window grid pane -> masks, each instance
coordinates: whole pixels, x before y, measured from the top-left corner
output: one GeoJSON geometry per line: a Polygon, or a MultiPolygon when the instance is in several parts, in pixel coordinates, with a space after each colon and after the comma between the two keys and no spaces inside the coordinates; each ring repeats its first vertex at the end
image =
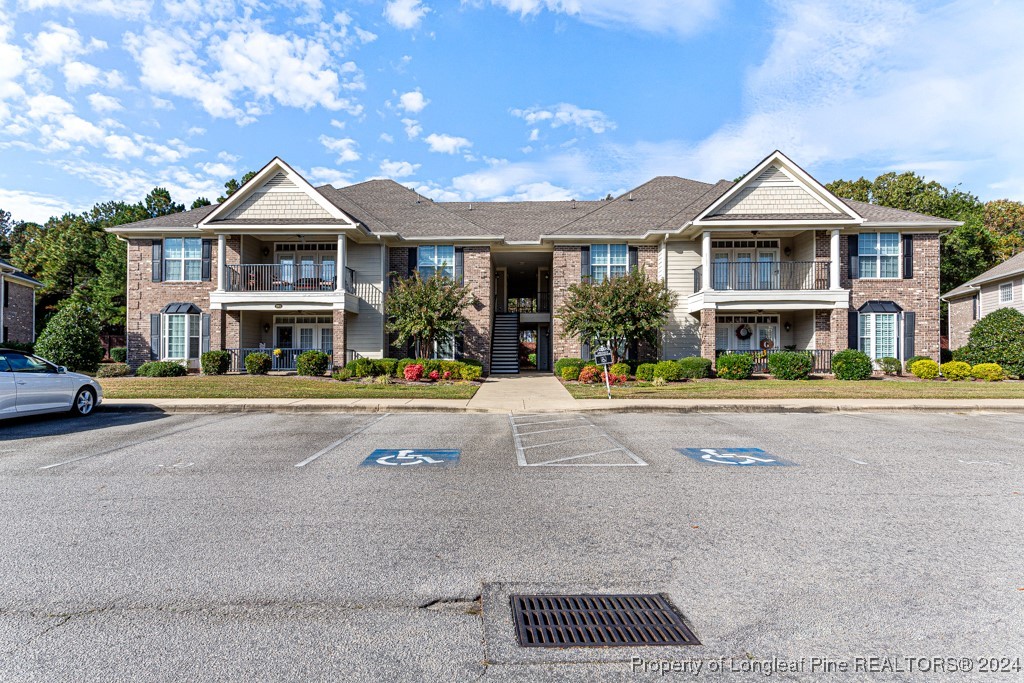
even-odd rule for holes
{"type": "Polygon", "coordinates": [[[999,286],[999,299],[1000,303],[1007,303],[1013,301],[1013,287],[1012,283],[1005,283],[999,286]]]}
{"type": "Polygon", "coordinates": [[[881,256],[881,272],[880,277],[887,278],[895,278],[899,277],[899,267],[898,256],[881,256]]]}
{"type": "Polygon", "coordinates": [[[185,358],[186,332],[186,323],[184,315],[166,315],[167,329],[167,349],[166,353],[168,358],[185,358]]]}
{"type": "Polygon", "coordinates": [[[875,314],[875,358],[895,357],[895,314],[875,314]]]}
{"type": "Polygon", "coordinates": [[[181,258],[183,255],[183,240],[179,238],[164,239],[164,256],[168,259],[172,259],[181,258]]]}
{"type": "Polygon", "coordinates": [[[201,238],[189,238],[184,240],[184,258],[190,258],[201,259],[202,255],[202,242],[201,238]]]}

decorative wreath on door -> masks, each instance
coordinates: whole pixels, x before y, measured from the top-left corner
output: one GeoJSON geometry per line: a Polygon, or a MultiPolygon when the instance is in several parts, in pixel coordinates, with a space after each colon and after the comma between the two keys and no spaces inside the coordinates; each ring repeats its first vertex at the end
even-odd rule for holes
{"type": "Polygon", "coordinates": [[[760,345],[761,350],[771,350],[774,346],[774,342],[770,338],[766,338],[761,340],[760,345]]]}
{"type": "Polygon", "coordinates": [[[752,335],[752,330],[745,324],[738,326],[736,333],[736,337],[741,340],[749,339],[752,335]]]}

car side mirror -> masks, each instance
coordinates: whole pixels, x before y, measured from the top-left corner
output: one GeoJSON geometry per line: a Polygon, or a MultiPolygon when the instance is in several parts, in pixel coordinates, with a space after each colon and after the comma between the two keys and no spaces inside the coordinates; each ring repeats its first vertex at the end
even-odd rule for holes
{"type": "Polygon", "coordinates": [[[69,371],[68,370],[66,366],[59,366],[57,369],[57,373],[60,374],[65,374],[69,371]]]}

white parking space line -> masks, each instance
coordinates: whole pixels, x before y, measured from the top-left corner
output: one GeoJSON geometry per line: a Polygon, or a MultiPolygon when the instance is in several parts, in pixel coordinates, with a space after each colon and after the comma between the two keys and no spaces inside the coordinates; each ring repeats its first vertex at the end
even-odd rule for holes
{"type": "Polygon", "coordinates": [[[294,465],[298,469],[306,466],[313,462],[322,456],[340,446],[356,436],[390,416],[390,413],[385,413],[375,420],[370,422],[332,443],[311,456],[300,462],[294,465]]]}
{"type": "Polygon", "coordinates": [[[545,424],[551,424],[556,423],[578,421],[583,418],[577,417],[575,418],[571,418],[552,420],[537,421],[525,423],[516,423],[520,426],[529,426],[545,424]]]}
{"type": "Polygon", "coordinates": [[[516,419],[524,416],[510,413],[509,417],[519,467],[628,467],[647,466],[647,463],[584,416],[576,416],[549,422],[579,421],[579,424],[569,427],[524,431],[520,428],[543,422],[518,423],[516,419]],[[569,439],[563,439],[537,444],[524,444],[524,439],[533,435],[576,429],[577,435],[569,439]],[[619,452],[622,456],[618,462],[578,462],[585,459],[608,455],[619,452]],[[565,445],[572,443],[579,444],[577,451],[566,453],[565,445]],[[547,454],[533,449],[551,448],[551,452],[547,454]],[[531,463],[526,456],[527,451],[535,451],[530,454],[535,460],[531,463]]]}

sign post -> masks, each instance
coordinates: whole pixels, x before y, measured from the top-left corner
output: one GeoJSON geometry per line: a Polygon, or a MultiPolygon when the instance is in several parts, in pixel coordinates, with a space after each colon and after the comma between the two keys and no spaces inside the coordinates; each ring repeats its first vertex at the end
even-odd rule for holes
{"type": "Polygon", "coordinates": [[[612,362],[612,354],[610,349],[606,345],[602,345],[594,351],[593,356],[595,363],[604,367],[604,372],[608,399],[611,400],[609,368],[612,362]]]}

